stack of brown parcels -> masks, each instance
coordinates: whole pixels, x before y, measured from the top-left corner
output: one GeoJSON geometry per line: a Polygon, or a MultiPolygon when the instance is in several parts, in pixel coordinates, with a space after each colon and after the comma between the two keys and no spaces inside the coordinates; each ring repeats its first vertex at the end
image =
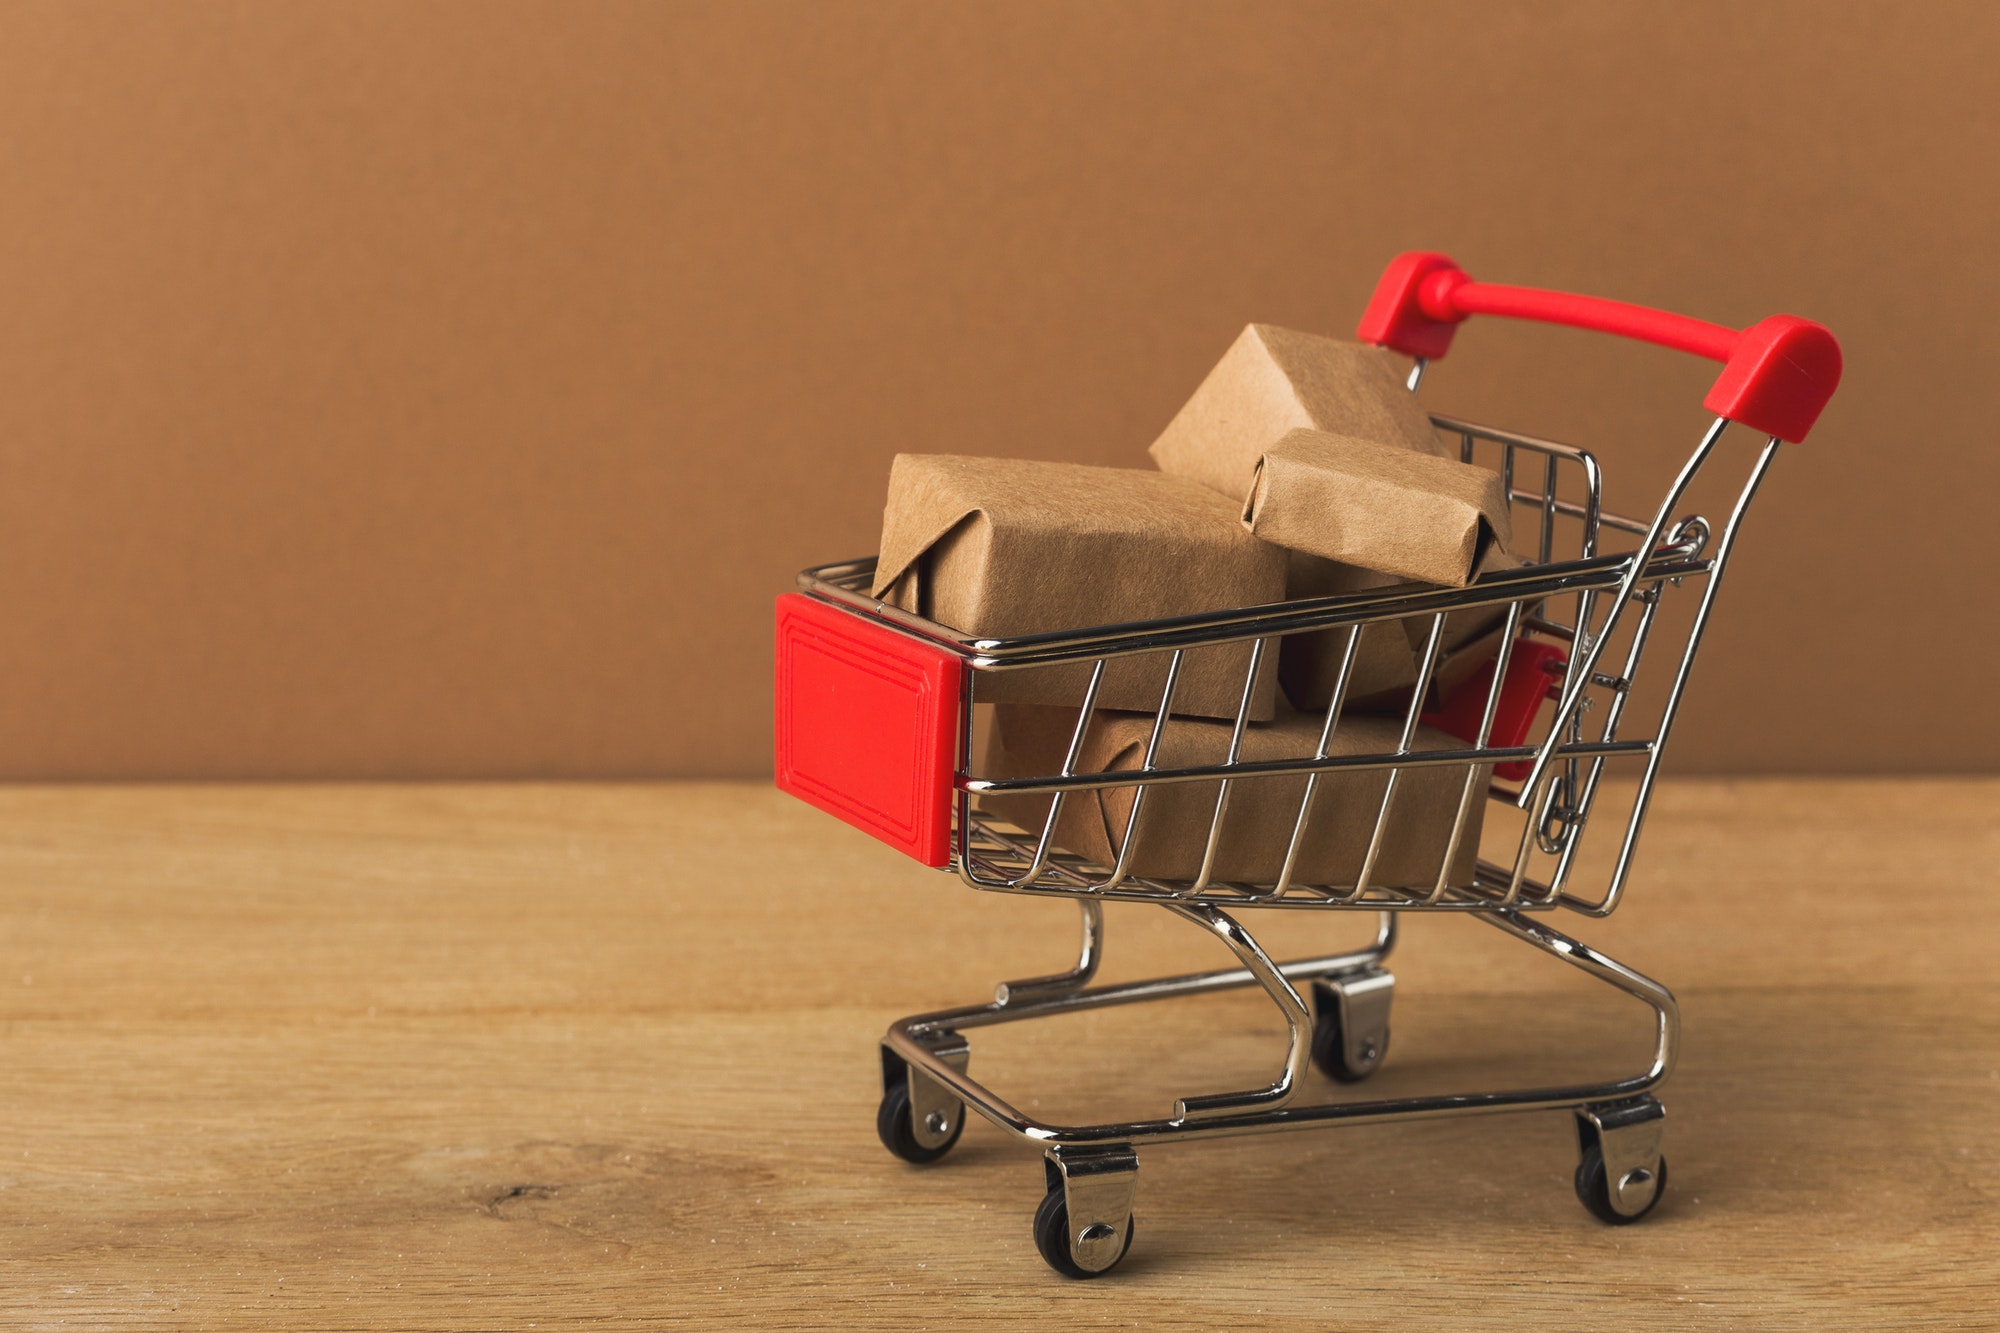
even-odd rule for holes
{"type": "MultiPolygon", "coordinates": [[[[1064,800],[1053,842],[1106,868],[1115,864],[1129,836],[1126,873],[1146,878],[1189,879],[1199,873],[1220,791],[1219,781],[1152,784],[1132,827],[1136,786],[1070,793],[1064,800]]],[[[1380,887],[1428,890],[1437,882],[1445,847],[1467,788],[1462,765],[1403,769],[1370,883],[1380,887]]],[[[1355,884],[1373,832],[1390,770],[1376,769],[1320,774],[1291,878],[1295,884],[1345,886],[1355,884]]],[[[1268,884],[1279,878],[1308,779],[1302,775],[1234,779],[1211,874],[1214,880],[1268,884]]],[[[993,778],[1045,777],[1060,771],[1075,731],[1077,710],[1030,706],[996,708],[988,761],[993,778]]],[[[1094,715],[1077,760],[1078,773],[1125,772],[1140,769],[1155,721],[1149,714],[1094,715]]],[[[1233,727],[1227,722],[1173,718],[1163,730],[1153,766],[1166,770],[1224,763],[1233,727]]],[[[1246,729],[1238,760],[1247,763],[1314,756],[1323,719],[1287,710],[1269,725],[1246,729]]],[[[1341,718],[1330,740],[1328,755],[1388,754],[1396,751],[1401,723],[1389,717],[1355,715],[1341,718]]],[[[1487,783],[1484,769],[1474,780],[1461,839],[1447,878],[1453,886],[1471,882],[1487,783]]],[[[981,810],[1039,835],[1052,802],[1049,795],[1013,794],[981,797],[981,810]]],[[[1420,726],[1411,746],[1416,752],[1463,748],[1463,742],[1420,726]]]]}
{"type": "MultiPolygon", "coordinates": [[[[904,454],[895,458],[872,595],[974,636],[1002,638],[1274,603],[1284,598],[1285,552],[1245,531],[1229,501],[1192,481],[1155,472],[1035,461],[904,454]]],[[[1252,653],[1247,644],[1205,646],[1186,653],[1174,700],[1178,709],[1199,716],[1235,717],[1252,653]]],[[[1072,703],[1080,699],[1092,665],[1084,663],[981,674],[981,701],[1072,703]]],[[[1167,662],[1158,653],[1109,660],[1097,700],[1105,708],[1154,708],[1163,694],[1167,662]]],[[[1277,654],[1266,650],[1248,715],[1259,722],[1274,715],[1277,654]]]]}
{"type": "MultiPolygon", "coordinates": [[[[1415,584],[1462,587],[1490,569],[1510,568],[1507,498],[1497,475],[1452,458],[1385,351],[1262,325],[1248,327],[1150,449],[1159,472],[937,455],[897,456],[873,594],[978,638],[1030,635],[1415,584]]],[[[1349,630],[1294,635],[1266,648],[1250,696],[1241,761],[1312,757],[1349,630]]],[[[991,757],[995,776],[1049,776],[1061,770],[1091,667],[1089,662],[978,674],[977,699],[997,703],[991,757]]],[[[1380,622],[1362,630],[1329,755],[1395,752],[1406,710],[1429,623],[1380,622]]],[[[1209,645],[1186,652],[1156,767],[1221,764],[1244,693],[1252,644],[1209,645]]],[[[1371,882],[1403,889],[1434,884],[1469,778],[1465,766],[1405,769],[1398,783],[1371,882]]],[[[1319,778],[1293,881],[1348,884],[1362,866],[1389,771],[1331,772],[1319,778]]],[[[1211,878],[1266,883],[1278,877],[1307,780],[1302,776],[1234,781],[1211,878]]],[[[1166,653],[1108,659],[1077,772],[1114,772],[1137,768],[1165,685],[1166,653]]],[[[1147,878],[1188,879],[1200,873],[1219,784],[1206,782],[1152,786],[1131,835],[1127,872],[1147,878]]],[[[1058,845],[1108,866],[1126,841],[1135,788],[1071,795],[1054,832],[1058,845]]],[[[1455,612],[1445,623],[1431,693],[1473,676],[1496,652],[1503,607],[1455,612]]],[[[1448,881],[1463,885],[1473,874],[1486,774],[1476,771],[1448,881]]],[[[982,797],[984,811],[1039,832],[1048,796],[982,797]]],[[[1419,726],[1413,750],[1461,748],[1462,742],[1419,726]]]]}
{"type": "MultiPolygon", "coordinates": [[[[1243,505],[1245,526],[1288,548],[1287,600],[1336,596],[1415,582],[1462,587],[1488,571],[1519,566],[1509,552],[1509,507],[1500,476],[1451,457],[1386,350],[1255,324],[1246,329],[1149,450],[1162,470],[1199,481],[1243,505]]],[[[1345,704],[1354,709],[1397,712],[1407,704],[1429,627],[1409,622],[1371,626],[1361,634],[1349,677],[1345,704]]],[[[1280,680],[1289,703],[1303,711],[1327,707],[1350,632],[1345,628],[1285,637],[1280,650],[1280,680]]],[[[1431,695],[1473,676],[1495,651],[1505,608],[1474,608],[1447,617],[1431,695]]]]}

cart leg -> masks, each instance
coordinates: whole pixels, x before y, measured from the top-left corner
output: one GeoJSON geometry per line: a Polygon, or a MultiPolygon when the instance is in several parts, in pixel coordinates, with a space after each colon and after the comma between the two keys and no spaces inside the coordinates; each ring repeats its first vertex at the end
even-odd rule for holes
{"type": "Polygon", "coordinates": [[[1313,987],[1315,1015],[1312,1060],[1329,1076],[1341,1082],[1357,1082],[1375,1072],[1387,1052],[1390,1032],[1389,1023],[1394,990],[1394,974],[1380,967],[1367,966],[1315,980],[1313,987]]]}
{"type": "MultiPolygon", "coordinates": [[[[909,1064],[885,1045],[881,1050],[884,1096],[878,1111],[878,1135],[891,1153],[915,1165],[937,1160],[953,1147],[964,1129],[965,1106],[957,1096],[919,1067],[909,1064]]],[[[920,1039],[932,1056],[961,1073],[969,1066],[969,1044],[961,1034],[949,1031],[926,1034],[920,1039]]]]}
{"type": "Polygon", "coordinates": [[[1215,933],[1231,950],[1243,966],[1273,1000],[1286,1020],[1288,1032],[1287,1058],[1279,1077],[1266,1088],[1233,1093],[1180,1098],[1176,1105],[1175,1122],[1209,1120],[1284,1108],[1292,1099],[1310,1057],[1312,1017],[1302,998],[1251,934],[1227,914],[1214,907],[1167,903],[1168,910],[1215,933]]]}
{"type": "Polygon", "coordinates": [[[1038,1250],[1050,1267],[1073,1278],[1097,1277],[1114,1267],[1129,1249],[1133,1235],[1133,1208],[1136,1195],[1137,1155],[1128,1145],[1076,1148],[1051,1147],[1045,1154],[1046,1195],[1035,1217],[1034,1234],[1038,1250]]]}
{"type": "Polygon", "coordinates": [[[1079,901],[1081,912],[1081,934],[1077,963],[1065,972],[1040,977],[1001,983],[996,987],[994,1003],[999,1006],[1032,1002],[1070,994],[1087,985],[1094,977],[1101,961],[1104,935],[1103,907],[1097,901],[1079,901]]]}
{"type": "Polygon", "coordinates": [[[1661,1148],[1665,1112],[1658,1099],[1644,1095],[1627,1101],[1578,1107],[1575,1115],[1581,1156],[1574,1184],[1580,1200],[1599,1219],[1616,1226],[1638,1221],[1653,1209],[1665,1190],[1667,1171],[1661,1148]]]}

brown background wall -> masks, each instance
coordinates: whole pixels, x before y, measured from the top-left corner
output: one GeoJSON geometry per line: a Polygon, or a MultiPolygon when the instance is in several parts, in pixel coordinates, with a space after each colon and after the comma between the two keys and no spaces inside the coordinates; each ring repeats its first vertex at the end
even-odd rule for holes
{"type": "MultiPolygon", "coordinates": [[[[1347,334],[1383,261],[1405,247],[1443,248],[1480,276],[1639,299],[1738,325],[1783,309],[1825,320],[1846,342],[1850,376],[1813,441],[1782,456],[1747,539],[1678,743],[1681,770],[1974,770],[1998,764],[1990,523],[2000,498],[1994,382],[2000,7],[1963,5],[690,4],[4,4],[0,21],[0,777],[752,774],[767,768],[768,602],[800,565],[871,551],[888,457],[900,448],[1143,463],[1143,448],[1245,321],[1347,334]]],[[[1701,426],[1702,365],[1567,332],[1473,328],[1425,391],[1438,406],[1601,448],[1618,502],[1641,507],[1701,426]]]]}

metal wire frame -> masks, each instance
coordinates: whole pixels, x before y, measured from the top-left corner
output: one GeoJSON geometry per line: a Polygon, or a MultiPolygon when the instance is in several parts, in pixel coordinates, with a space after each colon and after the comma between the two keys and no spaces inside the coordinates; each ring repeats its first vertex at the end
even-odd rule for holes
{"type": "Polygon", "coordinates": [[[1184,905],[1475,911],[1565,908],[1598,917],[1613,911],[1627,881],[1657,772],[1739,525],[1776,451],[1775,438],[1765,443],[1714,547],[1705,518],[1671,518],[1730,423],[1720,418],[1706,431],[1650,522],[1604,511],[1601,468],[1588,450],[1436,415],[1437,428],[1459,438],[1462,459],[1492,448],[1516,516],[1531,518],[1535,564],[1486,576],[1466,589],[1396,588],[1152,621],[1001,639],[965,635],[868,597],[873,559],[822,567],[800,575],[802,588],[941,644],[965,659],[953,866],[966,883],[983,890],[1100,901],[1145,901],[1184,905]],[[1437,664],[1447,614],[1504,606],[1498,662],[1525,631],[1564,643],[1569,655],[1554,714],[1539,744],[1503,748],[1487,742],[1505,673],[1494,670],[1477,736],[1463,749],[1417,751],[1411,747],[1437,664]],[[1058,773],[1029,778],[987,779],[970,772],[976,682],[994,673],[1088,661],[1093,664],[1063,765],[1058,773]],[[1267,643],[1285,634],[1344,629],[1349,633],[1315,751],[1283,760],[1243,761],[1239,756],[1267,643]],[[1423,652],[1395,751],[1366,755],[1330,755],[1362,630],[1406,620],[1422,625],[1423,652]],[[1167,769],[1155,764],[1188,649],[1235,642],[1250,644],[1249,661],[1224,763],[1167,769]],[[1436,877],[1426,890],[1372,884],[1404,769],[1464,767],[1465,781],[1436,877]],[[1359,874],[1351,884],[1307,884],[1293,878],[1322,774],[1388,772],[1359,874]],[[1139,769],[1077,773],[1107,662],[1146,653],[1166,657],[1165,683],[1139,769]],[[1216,853],[1233,793],[1249,782],[1306,777],[1280,872],[1271,884],[1215,880],[1216,853]],[[1129,870],[1147,794],[1155,785],[1212,782],[1218,790],[1199,871],[1187,880],[1143,879],[1129,870]],[[1621,736],[1634,681],[1668,590],[1694,577],[1704,584],[1660,717],[1648,736],[1621,736]],[[1608,881],[1595,897],[1568,889],[1608,761],[1642,760],[1643,770],[1608,881]],[[1132,807],[1112,866],[1093,865],[1055,844],[1064,802],[1120,788],[1132,790],[1132,807]],[[1510,865],[1479,861],[1470,884],[1449,884],[1474,801],[1484,795],[1528,813],[1510,865]],[[1018,833],[975,810],[974,799],[991,792],[1051,796],[1040,833],[1018,833]],[[1482,779],[1496,764],[1527,761],[1532,771],[1515,787],[1482,779]],[[1621,556],[1597,553],[1604,530],[1639,536],[1637,547],[1621,556]],[[1604,695],[1609,698],[1595,735],[1585,735],[1584,711],[1604,695]],[[1621,631],[1625,650],[1616,673],[1598,670],[1621,631]],[[1555,859],[1545,880],[1527,873],[1536,853],[1555,859]],[[1568,598],[1575,604],[1569,624],[1552,618],[1547,608],[1568,598]],[[1574,476],[1570,499],[1560,483],[1574,476]]]}
{"type": "Polygon", "coordinates": [[[1376,1123],[1582,1106],[1648,1096],[1666,1082],[1677,1059],[1680,1022],[1677,1002],[1666,986],[1516,910],[1495,909],[1478,918],[1646,1004],[1653,1011],[1654,1051],[1644,1069],[1614,1079],[1564,1086],[1296,1105],[1310,1019],[1294,983],[1383,963],[1395,944],[1394,914],[1386,911],[1373,943],[1354,951],[1281,963],[1271,960],[1243,928],[1221,909],[1176,904],[1174,912],[1217,935],[1238,958],[1238,968],[1028,995],[1017,991],[1015,999],[912,1016],[891,1024],[882,1046],[1010,1135],[1046,1148],[1082,1148],[1290,1131],[1340,1123],[1376,1123]],[[1267,1087],[1238,1092],[1177,1097],[1172,1117],[1083,1125],[1056,1124],[1027,1114],[957,1064],[940,1059],[931,1042],[978,1028],[1091,1009],[1214,993],[1257,984],[1276,1001],[1287,1022],[1289,1047],[1278,1077],[1267,1087]]]}

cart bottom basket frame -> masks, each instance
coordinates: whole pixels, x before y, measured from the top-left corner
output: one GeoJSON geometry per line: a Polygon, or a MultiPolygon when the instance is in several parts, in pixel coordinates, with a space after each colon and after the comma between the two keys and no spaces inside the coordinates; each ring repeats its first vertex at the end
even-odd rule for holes
{"type": "Polygon", "coordinates": [[[1398,912],[1382,910],[1374,940],[1358,950],[1277,962],[1231,914],[1214,906],[1170,905],[1166,909],[1215,934],[1236,958],[1239,967],[1091,987],[1105,943],[1101,906],[1086,902],[1078,962],[1064,974],[1000,984],[993,1002],[904,1017],[891,1025],[880,1043],[883,1088],[876,1126],[885,1148],[906,1162],[925,1166],[946,1156],[964,1131],[968,1110],[1044,1152],[1046,1194],[1034,1217],[1034,1243],[1049,1266],[1071,1277],[1093,1277],[1112,1269],[1131,1247],[1140,1144],[1408,1120],[1554,1109],[1574,1112],[1579,1156],[1573,1185],[1590,1213],[1609,1224],[1636,1223],[1659,1203],[1668,1176],[1662,1145],[1664,1108],[1654,1093],[1672,1072],[1679,1036],[1679,1007],[1665,985],[1518,910],[1496,909],[1470,914],[1650,1007],[1655,1021],[1655,1047],[1647,1068],[1622,1078],[1575,1085],[1372,1100],[1294,1104],[1309,1064],[1339,1083],[1355,1084],[1377,1071],[1387,1054],[1395,981],[1386,964],[1398,938],[1398,912]],[[1170,1117],[1119,1123],[1059,1126],[1030,1116],[971,1075],[968,1033],[983,1027],[1114,1006],[1209,994],[1260,986],[1284,1013],[1289,1037],[1282,1072],[1269,1087],[1239,1093],[1179,1098],[1170,1117]]]}

